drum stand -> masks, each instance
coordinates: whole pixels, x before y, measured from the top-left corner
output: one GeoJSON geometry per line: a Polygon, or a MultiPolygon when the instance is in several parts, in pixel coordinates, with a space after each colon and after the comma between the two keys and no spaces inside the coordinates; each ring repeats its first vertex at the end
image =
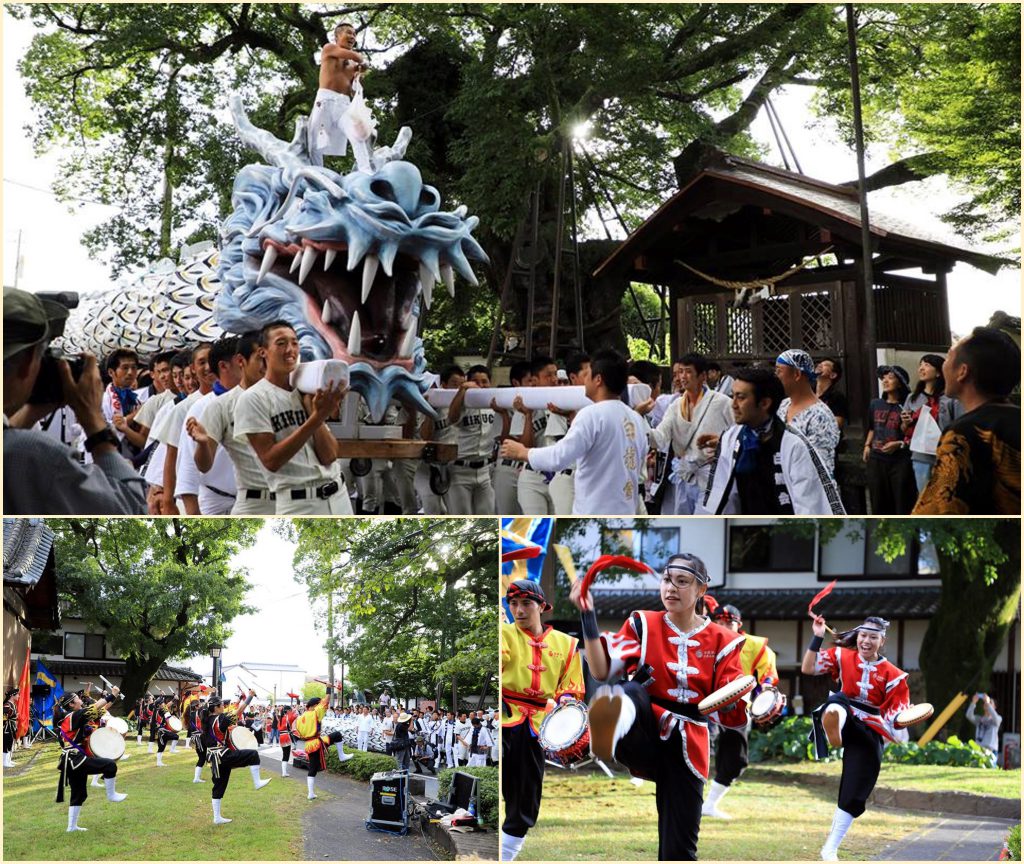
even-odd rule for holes
{"type": "Polygon", "coordinates": [[[580,762],[566,766],[560,763],[549,760],[545,760],[546,764],[550,765],[557,768],[574,772],[582,768],[595,763],[610,779],[614,779],[615,775],[607,766],[603,761],[595,756],[591,756],[580,762]]]}
{"type": "Polygon", "coordinates": [[[47,726],[42,723],[43,718],[39,716],[35,708],[31,706],[30,713],[30,719],[37,721],[39,725],[37,730],[30,738],[31,743],[35,743],[39,741],[45,741],[49,736],[55,740],[59,740],[57,735],[53,728],[51,718],[51,725],[47,726]]]}

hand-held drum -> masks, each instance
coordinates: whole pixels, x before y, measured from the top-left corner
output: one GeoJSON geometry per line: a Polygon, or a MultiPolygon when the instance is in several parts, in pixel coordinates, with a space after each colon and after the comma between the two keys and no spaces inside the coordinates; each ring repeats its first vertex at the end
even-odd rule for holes
{"type": "Polygon", "coordinates": [[[894,720],[894,726],[900,729],[921,723],[930,718],[934,714],[934,709],[932,703],[919,703],[901,711],[897,714],[894,720]]]}
{"type": "Polygon", "coordinates": [[[231,728],[228,738],[229,747],[234,750],[258,750],[258,743],[256,737],[250,729],[240,726],[235,726],[231,728]]]}
{"type": "Polygon", "coordinates": [[[753,722],[759,725],[767,725],[779,718],[787,703],[786,695],[775,688],[767,687],[752,700],[749,711],[753,722]]]}
{"type": "Polygon", "coordinates": [[[89,756],[114,760],[118,760],[125,751],[125,741],[123,736],[115,730],[104,727],[100,727],[92,732],[85,741],[85,749],[89,756]]]}
{"type": "Polygon", "coordinates": [[[547,759],[567,767],[588,757],[590,744],[590,735],[587,706],[582,702],[573,700],[565,702],[557,707],[546,717],[541,726],[539,734],[539,741],[547,759]]]}
{"type": "Polygon", "coordinates": [[[165,727],[169,730],[176,733],[181,733],[183,726],[181,720],[177,717],[173,715],[168,715],[165,719],[165,727]]]}
{"type": "Polygon", "coordinates": [[[106,728],[111,729],[123,736],[129,734],[129,725],[123,718],[107,715],[106,724],[106,728]]]}
{"type": "Polygon", "coordinates": [[[700,714],[707,715],[731,705],[748,693],[756,686],[756,679],[751,675],[744,675],[714,691],[698,703],[698,710],[700,714]]]}

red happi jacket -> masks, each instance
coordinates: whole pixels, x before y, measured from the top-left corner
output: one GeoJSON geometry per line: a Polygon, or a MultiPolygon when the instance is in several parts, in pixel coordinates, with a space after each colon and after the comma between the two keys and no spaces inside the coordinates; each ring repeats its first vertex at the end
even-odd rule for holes
{"type": "MultiPolygon", "coordinates": [[[[692,772],[701,779],[707,779],[709,771],[709,734],[707,724],[673,713],[655,702],[659,700],[694,706],[713,692],[743,675],[739,651],[746,638],[706,619],[694,629],[685,633],[677,628],[663,611],[641,611],[632,613],[616,634],[604,633],[601,637],[610,665],[609,680],[614,680],[647,664],[653,668],[653,679],[646,689],[652,699],[652,707],[661,737],[666,740],[677,726],[682,737],[685,761],[692,772]]],[[[747,723],[746,702],[740,700],[725,710],[712,713],[707,719],[729,728],[743,729],[747,723]]]]}
{"type": "Polygon", "coordinates": [[[878,707],[880,715],[869,714],[853,706],[853,713],[870,728],[889,740],[896,741],[907,741],[907,731],[894,728],[893,721],[899,712],[909,707],[910,703],[907,674],[883,657],[871,662],[862,660],[857,650],[834,646],[818,652],[815,663],[815,674],[827,674],[840,685],[840,690],[849,698],[878,707]]]}

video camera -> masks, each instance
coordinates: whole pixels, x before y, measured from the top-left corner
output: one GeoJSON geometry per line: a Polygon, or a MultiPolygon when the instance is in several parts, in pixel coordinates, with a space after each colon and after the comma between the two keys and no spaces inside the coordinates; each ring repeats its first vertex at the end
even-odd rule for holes
{"type": "MultiPolygon", "coordinates": [[[[84,360],[80,357],[67,356],[62,350],[51,347],[42,355],[40,369],[28,402],[35,405],[63,404],[64,400],[63,389],[57,366],[59,360],[65,360],[69,363],[73,380],[77,381],[84,367],[84,360]]],[[[79,304],[78,292],[64,291],[56,292],[38,292],[36,296],[64,306],[69,310],[77,308],[79,304]]]]}

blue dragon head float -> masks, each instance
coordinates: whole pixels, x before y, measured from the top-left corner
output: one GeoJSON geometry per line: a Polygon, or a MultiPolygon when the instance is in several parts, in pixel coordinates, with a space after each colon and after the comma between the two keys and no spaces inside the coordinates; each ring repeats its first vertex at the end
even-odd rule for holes
{"type": "Polygon", "coordinates": [[[136,284],[89,297],[65,330],[64,349],[106,352],[115,347],[135,347],[142,355],[182,347],[191,342],[258,329],[275,320],[287,321],[297,332],[303,361],[336,358],[349,363],[350,387],[364,398],[373,421],[378,423],[394,399],[434,416],[434,411],[422,396],[429,386],[422,340],[417,336],[419,317],[430,307],[435,286],[443,284],[454,298],[456,273],[474,285],[478,284],[469,261],[487,262],[487,256],[472,234],[479,221],[462,207],[442,212],[439,191],[424,182],[417,167],[403,158],[411,133],[404,128],[393,146],[374,150],[371,172],[354,171],[345,175],[312,163],[307,150],[306,119],[299,119],[292,142],[284,141],[250,123],[237,96],[231,99],[231,109],[242,143],[260,154],[267,164],[249,164],[238,173],[232,191],[232,212],[222,225],[220,250],[174,267],[165,261],[136,284]]]}

